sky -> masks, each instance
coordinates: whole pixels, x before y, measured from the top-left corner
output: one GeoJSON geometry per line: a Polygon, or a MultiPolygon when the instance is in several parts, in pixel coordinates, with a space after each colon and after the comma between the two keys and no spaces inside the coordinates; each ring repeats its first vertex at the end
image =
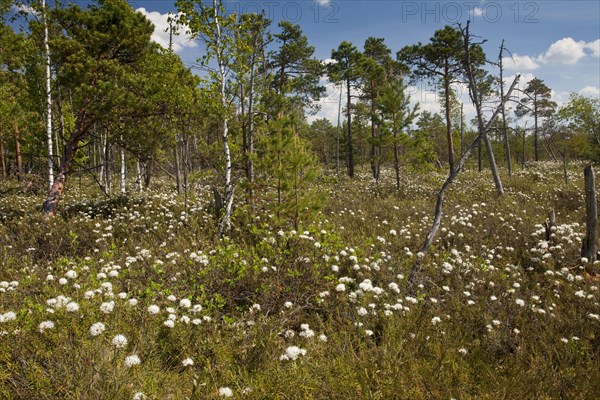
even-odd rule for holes
{"type": "MultiPolygon", "coordinates": [[[[567,1],[548,0],[540,1],[418,1],[383,0],[295,0],[236,1],[224,0],[226,12],[256,12],[263,9],[273,22],[273,31],[280,20],[287,20],[299,24],[315,49],[315,57],[324,60],[330,59],[332,50],[344,40],[349,41],[361,48],[368,36],[383,37],[393,54],[404,46],[421,42],[426,43],[437,29],[471,20],[471,33],[487,40],[483,47],[489,59],[497,59],[502,39],[511,54],[506,54],[504,61],[506,80],[510,82],[517,73],[522,75],[519,87],[524,87],[528,81],[535,77],[543,80],[552,90],[553,100],[563,105],[573,92],[592,97],[600,97],[600,2],[583,0],[567,1]]],[[[172,2],[152,0],[131,0],[130,5],[144,13],[156,26],[154,39],[163,46],[168,45],[167,23],[166,19],[169,12],[177,12],[172,2]]],[[[410,87],[412,102],[419,102],[421,110],[436,112],[440,109],[436,88],[424,83],[410,87]]],[[[339,90],[328,84],[328,95],[320,101],[322,111],[308,119],[324,117],[336,123],[337,119],[339,90]]],[[[189,66],[201,55],[201,48],[195,41],[183,36],[175,39],[175,50],[189,66]]],[[[474,116],[474,111],[468,100],[464,87],[456,87],[460,97],[464,101],[467,117],[474,116]]]]}
{"type": "MultiPolygon", "coordinates": [[[[257,12],[264,10],[268,18],[273,20],[272,31],[277,32],[277,22],[284,20],[299,24],[315,49],[315,57],[325,61],[331,57],[331,51],[346,39],[361,49],[368,36],[382,37],[394,54],[404,46],[421,42],[426,43],[437,29],[471,20],[471,33],[488,41],[483,46],[489,59],[497,59],[502,39],[509,51],[504,60],[506,80],[510,82],[517,73],[522,75],[519,87],[523,88],[534,77],[541,79],[552,89],[553,100],[563,105],[573,92],[592,97],[600,97],[600,2],[584,0],[500,1],[423,1],[375,0],[224,0],[226,12],[257,12]]],[[[168,14],[177,12],[173,0],[129,0],[130,6],[146,15],[156,26],[153,39],[164,47],[168,46],[168,14]]],[[[412,102],[419,102],[422,110],[439,111],[437,90],[426,83],[410,87],[412,102]]],[[[189,67],[202,55],[202,46],[183,35],[174,39],[174,49],[189,67]]],[[[310,119],[325,117],[335,123],[337,119],[339,90],[328,84],[328,95],[320,101],[321,111],[310,119]]],[[[460,98],[464,101],[467,117],[473,116],[474,112],[464,87],[456,87],[460,98]]]]}

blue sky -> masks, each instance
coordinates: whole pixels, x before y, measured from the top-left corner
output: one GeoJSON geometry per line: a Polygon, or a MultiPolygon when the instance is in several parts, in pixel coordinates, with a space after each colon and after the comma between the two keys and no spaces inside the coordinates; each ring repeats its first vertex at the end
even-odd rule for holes
{"type": "MultiPolygon", "coordinates": [[[[522,74],[521,87],[534,76],[543,80],[553,91],[553,97],[559,104],[567,101],[570,93],[575,92],[594,97],[600,97],[600,2],[583,0],[579,1],[410,1],[388,0],[295,0],[235,1],[225,0],[225,7],[228,12],[250,12],[263,9],[274,22],[272,30],[276,30],[276,23],[283,19],[299,24],[316,50],[315,56],[325,61],[342,40],[351,41],[360,48],[368,36],[383,37],[394,53],[405,45],[428,41],[436,29],[470,19],[472,23],[472,33],[488,40],[484,46],[489,58],[496,58],[502,38],[514,57],[505,59],[506,74],[509,78],[517,73],[522,74]]],[[[166,46],[168,39],[166,17],[169,12],[177,12],[172,1],[136,0],[130,2],[133,7],[145,13],[156,25],[155,40],[166,46]]],[[[436,111],[440,108],[433,88],[422,85],[413,89],[413,101],[420,102],[422,109],[436,111]]],[[[200,56],[201,47],[186,37],[176,38],[176,51],[189,66],[200,56]]],[[[331,89],[329,97],[321,102],[322,110],[317,116],[337,120],[337,94],[331,89]]],[[[474,112],[469,104],[464,104],[468,115],[474,112]]]]}
{"type": "MultiPolygon", "coordinates": [[[[600,98],[600,2],[596,0],[492,1],[412,1],[390,0],[223,0],[227,12],[256,12],[263,9],[273,22],[272,32],[277,32],[277,23],[283,19],[299,24],[316,50],[315,57],[326,61],[331,55],[331,50],[346,39],[361,48],[368,36],[383,37],[394,54],[404,46],[420,42],[427,42],[436,30],[468,19],[472,21],[471,33],[487,40],[484,47],[489,59],[496,59],[502,39],[513,57],[504,58],[506,80],[510,82],[516,73],[522,74],[520,88],[535,77],[543,80],[552,90],[553,99],[560,104],[565,103],[573,92],[596,98],[600,98]]],[[[168,46],[168,14],[177,12],[173,0],[128,0],[133,8],[145,14],[156,25],[153,39],[164,47],[168,46]]],[[[439,111],[436,89],[425,83],[410,87],[413,102],[419,102],[422,110],[439,111]]],[[[175,38],[174,49],[189,67],[202,55],[202,46],[183,35],[175,38]]],[[[328,95],[320,101],[321,111],[310,119],[325,117],[335,123],[337,117],[339,92],[328,84],[328,95]]],[[[468,119],[475,113],[467,97],[466,87],[457,86],[456,90],[464,104],[468,119]]],[[[84,6],[89,0],[72,1],[84,6]]],[[[46,0],[52,6],[53,0],[46,0]]]]}

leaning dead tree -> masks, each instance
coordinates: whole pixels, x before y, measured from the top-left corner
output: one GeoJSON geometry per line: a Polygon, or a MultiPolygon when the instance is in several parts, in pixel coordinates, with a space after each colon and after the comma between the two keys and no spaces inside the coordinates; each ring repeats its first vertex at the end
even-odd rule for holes
{"type": "Polygon", "coordinates": [[[408,278],[409,286],[413,286],[416,281],[421,269],[422,262],[429,249],[433,242],[440,227],[443,214],[443,208],[446,191],[455,180],[459,173],[463,170],[465,163],[473,151],[477,148],[481,141],[487,139],[487,133],[498,116],[520,79],[520,75],[516,76],[505,95],[500,101],[489,120],[484,122],[481,105],[480,95],[470,58],[471,42],[469,31],[469,24],[467,23],[466,29],[461,29],[463,36],[465,48],[465,54],[464,73],[468,79],[470,95],[477,111],[478,129],[478,135],[467,149],[455,167],[451,171],[448,177],[438,192],[433,223],[419,252],[408,278]]]}

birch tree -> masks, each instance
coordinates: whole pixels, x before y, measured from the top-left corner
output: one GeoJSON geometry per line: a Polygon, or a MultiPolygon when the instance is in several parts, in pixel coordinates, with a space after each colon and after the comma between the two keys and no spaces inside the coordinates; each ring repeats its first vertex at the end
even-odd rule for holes
{"type": "Polygon", "coordinates": [[[234,186],[232,178],[232,157],[229,142],[229,110],[232,100],[227,90],[227,83],[231,65],[235,56],[234,47],[234,36],[236,25],[236,18],[234,14],[226,16],[224,8],[221,2],[216,0],[212,0],[212,6],[208,6],[200,0],[179,0],[175,3],[180,13],[179,23],[185,25],[192,36],[201,39],[206,47],[206,55],[199,60],[200,66],[208,72],[218,94],[217,103],[214,108],[220,121],[222,139],[225,164],[224,179],[224,211],[218,229],[219,238],[231,230],[231,218],[233,206],[234,186]]]}
{"type": "Polygon", "coordinates": [[[52,131],[52,104],[51,81],[51,65],[48,28],[47,14],[45,0],[42,0],[42,20],[44,32],[43,40],[45,68],[45,99],[47,147],[48,157],[48,177],[49,191],[53,188],[54,180],[53,144],[52,131]]]}

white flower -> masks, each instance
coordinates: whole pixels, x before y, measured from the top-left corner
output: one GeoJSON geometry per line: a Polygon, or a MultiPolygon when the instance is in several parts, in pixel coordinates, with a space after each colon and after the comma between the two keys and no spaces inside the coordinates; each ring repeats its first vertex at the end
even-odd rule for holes
{"type": "Polygon", "coordinates": [[[307,324],[301,324],[301,326],[302,332],[299,333],[299,337],[300,336],[307,338],[313,337],[315,334],[313,330],[309,328],[309,325],[307,324]]]}
{"type": "Polygon", "coordinates": [[[0,322],[6,322],[17,319],[16,318],[16,313],[12,311],[10,311],[3,314],[0,314],[0,322]]]}
{"type": "Polygon", "coordinates": [[[40,333],[43,333],[45,330],[52,329],[55,327],[55,323],[53,321],[47,320],[49,321],[44,321],[39,324],[39,329],[40,333]]]}
{"type": "Polygon", "coordinates": [[[124,363],[127,368],[129,368],[133,366],[138,365],[142,362],[141,361],[138,355],[131,355],[126,357],[124,363]]]}
{"type": "Polygon", "coordinates": [[[133,307],[137,305],[138,304],[138,300],[134,298],[130,298],[132,299],[129,299],[127,303],[128,303],[129,306],[133,307]]]}
{"type": "Polygon", "coordinates": [[[347,289],[346,288],[345,284],[341,283],[337,285],[335,289],[338,292],[343,292],[347,289]]]}
{"type": "Polygon", "coordinates": [[[59,284],[62,285],[64,285],[68,283],[67,279],[65,278],[60,278],[59,280],[59,284]]]}
{"type": "Polygon", "coordinates": [[[324,334],[320,334],[322,335],[318,335],[320,336],[318,337],[320,341],[327,342],[328,339],[326,335],[324,334]]]}
{"type": "Polygon", "coordinates": [[[100,309],[100,311],[106,314],[108,314],[112,312],[114,308],[115,302],[113,301],[109,301],[111,302],[106,302],[101,304],[100,309]]]}
{"type": "Polygon", "coordinates": [[[290,346],[286,349],[286,353],[284,355],[280,356],[280,360],[296,360],[300,355],[304,356],[306,354],[306,350],[298,347],[299,346],[290,346]]]}
{"type": "Polygon", "coordinates": [[[228,387],[223,387],[219,388],[219,395],[223,397],[232,397],[233,395],[233,390],[228,387]]]}
{"type": "Polygon", "coordinates": [[[127,344],[128,343],[127,339],[124,335],[120,334],[117,335],[112,338],[112,344],[117,348],[124,348],[127,344]]]}
{"type": "Polygon", "coordinates": [[[288,308],[288,309],[293,307],[293,303],[289,301],[288,301],[284,303],[284,307],[288,308]]]}
{"type": "Polygon", "coordinates": [[[435,325],[440,322],[441,322],[441,318],[437,316],[436,316],[432,318],[431,321],[432,324],[435,325]]]}
{"type": "Polygon", "coordinates": [[[183,360],[182,363],[184,367],[191,366],[195,365],[194,364],[194,360],[193,362],[192,358],[187,358],[183,360]]]}
{"type": "Polygon", "coordinates": [[[191,307],[191,301],[188,299],[181,299],[179,303],[179,306],[186,309],[191,307]]]}
{"type": "Polygon", "coordinates": [[[170,329],[174,328],[175,324],[173,320],[169,319],[162,324],[166,327],[170,329]]]}
{"type": "Polygon", "coordinates": [[[169,295],[167,298],[167,300],[172,301],[170,302],[174,302],[178,299],[173,295],[169,295]]]}
{"type": "Polygon", "coordinates": [[[468,352],[469,351],[465,348],[462,348],[457,351],[463,355],[466,355],[468,352]]]}
{"type": "Polygon", "coordinates": [[[94,297],[95,295],[94,291],[89,290],[84,293],[84,298],[86,299],[90,299],[94,297]]]}
{"type": "Polygon", "coordinates": [[[91,336],[97,336],[104,332],[106,330],[106,326],[101,322],[96,322],[98,323],[94,323],[90,328],[90,332],[91,336]]]}
{"type": "Polygon", "coordinates": [[[145,394],[142,392],[139,392],[135,393],[132,399],[133,400],[145,400],[146,398],[145,394]]]}
{"type": "Polygon", "coordinates": [[[526,305],[525,304],[524,300],[520,299],[516,299],[515,303],[520,306],[522,307],[526,305]]]}
{"type": "Polygon", "coordinates": [[[65,275],[66,278],[71,279],[75,279],[77,277],[77,273],[73,270],[69,270],[65,275]]]}
{"type": "Polygon", "coordinates": [[[160,311],[160,310],[159,306],[155,305],[150,305],[147,309],[147,310],[149,313],[154,315],[159,313],[160,311]]]}
{"type": "Polygon", "coordinates": [[[78,303],[74,302],[69,302],[66,306],[66,311],[69,312],[78,312],[80,307],[78,303]]]}

